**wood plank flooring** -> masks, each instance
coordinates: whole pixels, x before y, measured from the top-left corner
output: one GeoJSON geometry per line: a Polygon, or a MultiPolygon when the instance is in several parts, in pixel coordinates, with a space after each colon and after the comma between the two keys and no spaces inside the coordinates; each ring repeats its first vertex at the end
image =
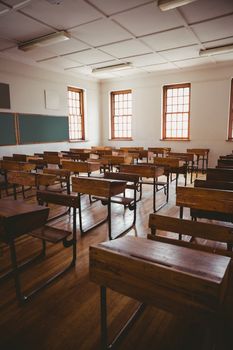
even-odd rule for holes
{"type": "MultiPolygon", "coordinates": [[[[76,267],[42,291],[25,305],[20,307],[16,301],[13,281],[10,277],[0,285],[0,350],[100,350],[100,324],[99,287],[89,281],[88,271],[89,263],[89,246],[93,244],[107,240],[107,225],[104,224],[81,238],[78,230],[77,235],[78,242],[77,247],[78,254],[76,267]]],[[[173,315],[149,306],[148,305],[142,316],[138,319],[129,333],[119,346],[119,350],[159,350],[182,349],[186,350],[207,349],[208,337],[204,328],[198,325],[178,318],[173,315]]],[[[48,245],[47,256],[43,261],[27,268],[21,274],[21,279],[24,290],[28,290],[57,270],[66,265],[71,258],[71,249],[66,249],[59,245],[48,245]]],[[[108,303],[108,311],[109,339],[111,340],[139,303],[108,289],[107,295],[108,303]]],[[[149,231],[148,226],[148,217],[152,210],[152,186],[144,185],[143,198],[138,204],[136,228],[131,230],[127,235],[146,236],[149,231]]],[[[38,252],[41,246],[41,242],[28,236],[24,236],[17,241],[17,249],[19,260],[32,256],[38,252]]],[[[98,201],[90,206],[88,198],[81,198],[85,204],[84,215],[84,227],[105,216],[106,210],[98,201]]],[[[133,212],[126,210],[124,216],[122,206],[113,205],[113,231],[117,233],[132,221],[133,212]]],[[[169,203],[159,213],[178,217],[178,209],[175,205],[175,190],[173,181],[171,186],[169,203]]],[[[9,252],[6,246],[0,245],[0,270],[5,271],[9,266],[9,252]]],[[[72,216],[64,216],[57,220],[54,226],[66,229],[72,229],[72,216]]],[[[164,199],[163,190],[157,194],[158,204],[164,199]]],[[[183,177],[178,181],[183,185],[183,177]]],[[[53,213],[60,209],[53,208],[53,213]]],[[[188,212],[184,213],[188,218],[188,212]]]]}

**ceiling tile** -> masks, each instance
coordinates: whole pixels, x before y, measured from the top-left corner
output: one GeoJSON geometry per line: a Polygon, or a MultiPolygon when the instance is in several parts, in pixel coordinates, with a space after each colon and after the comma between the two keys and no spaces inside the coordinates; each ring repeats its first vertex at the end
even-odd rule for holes
{"type": "Polygon", "coordinates": [[[162,12],[157,6],[156,1],[152,2],[152,3],[136,9],[114,16],[113,17],[116,21],[122,25],[136,36],[140,36],[165,30],[184,25],[181,17],[179,17],[175,11],[170,11],[162,12]]]}
{"type": "Polygon", "coordinates": [[[121,70],[114,72],[114,74],[119,77],[129,76],[131,75],[143,73],[143,70],[142,70],[138,68],[131,68],[127,69],[121,70]]]}
{"type": "Polygon", "coordinates": [[[231,0],[200,0],[202,1],[197,1],[190,4],[181,8],[181,10],[185,17],[188,22],[188,23],[192,23],[197,22],[216,17],[227,14],[233,12],[233,1],[231,0]]]}
{"type": "Polygon", "coordinates": [[[2,38],[11,39],[20,41],[24,41],[33,39],[33,38],[42,36],[53,32],[51,29],[44,25],[35,21],[32,19],[25,16],[18,12],[10,11],[5,15],[1,16],[0,25],[0,32],[2,38]]]}
{"type": "Polygon", "coordinates": [[[79,51],[90,48],[89,47],[89,46],[85,44],[78,40],[71,38],[70,40],[66,40],[60,43],[54,44],[49,46],[49,50],[54,53],[58,55],[64,55],[78,51],[79,51]]]}
{"type": "Polygon", "coordinates": [[[215,55],[213,57],[216,61],[217,62],[233,61],[233,52],[228,53],[215,55]]]}
{"type": "Polygon", "coordinates": [[[192,27],[198,36],[201,41],[206,41],[215,40],[227,37],[233,36],[233,15],[232,15],[230,16],[229,16],[201,23],[194,25],[192,25],[192,27]]]}
{"type": "Polygon", "coordinates": [[[165,63],[163,64],[153,65],[145,67],[145,71],[150,72],[158,71],[173,70],[178,68],[173,64],[171,63],[165,63]]]}
{"type": "Polygon", "coordinates": [[[9,8],[1,3],[0,4],[0,16],[2,16],[9,12],[9,8]]]}
{"type": "Polygon", "coordinates": [[[209,65],[214,64],[212,60],[210,58],[206,57],[198,57],[200,58],[195,58],[181,61],[177,61],[176,64],[177,66],[181,68],[190,67],[205,65],[209,65]]]}
{"type": "Polygon", "coordinates": [[[12,7],[13,8],[17,8],[17,9],[21,8],[20,9],[26,6],[28,6],[28,4],[33,0],[4,0],[4,3],[12,7]]]}
{"type": "Polygon", "coordinates": [[[204,42],[203,45],[206,48],[220,46],[228,45],[229,44],[233,44],[233,37],[228,37],[230,38],[221,39],[213,41],[204,42]]]}
{"type": "Polygon", "coordinates": [[[138,40],[128,40],[123,42],[110,45],[104,46],[100,49],[118,58],[122,58],[131,56],[144,54],[149,53],[150,53],[150,49],[149,49],[138,40]]]}
{"type": "Polygon", "coordinates": [[[23,58],[27,59],[31,59],[35,61],[49,58],[53,56],[54,56],[50,51],[45,49],[46,48],[36,48],[30,51],[25,52],[21,50],[20,50],[16,47],[6,50],[5,51],[10,54],[13,55],[15,55],[15,57],[19,57],[23,59],[23,58]]]}
{"type": "Polygon", "coordinates": [[[102,17],[101,13],[85,2],[81,0],[66,0],[62,2],[58,5],[52,4],[45,0],[38,1],[32,1],[24,10],[25,13],[58,29],[67,29],[98,18],[102,17]]]}
{"type": "Polygon", "coordinates": [[[133,57],[128,57],[128,61],[132,62],[133,66],[136,67],[141,67],[149,65],[163,63],[167,61],[159,55],[157,54],[151,53],[153,54],[149,54],[133,57]]]}
{"type": "Polygon", "coordinates": [[[0,38],[0,51],[2,50],[11,48],[16,46],[17,45],[13,42],[15,41],[5,40],[0,38]]]}
{"type": "Polygon", "coordinates": [[[188,47],[173,49],[161,52],[161,55],[165,58],[170,61],[182,60],[190,58],[199,57],[199,53],[200,47],[197,45],[188,47]]]}
{"type": "Polygon", "coordinates": [[[123,11],[130,9],[148,2],[148,0],[101,0],[89,0],[89,2],[96,6],[98,8],[106,14],[108,15],[112,15],[111,14],[123,11]]]}
{"type": "Polygon", "coordinates": [[[112,60],[112,57],[105,53],[98,50],[92,49],[88,50],[72,54],[66,56],[66,58],[71,60],[75,62],[78,62],[84,64],[92,64],[109,61],[112,60]]]}
{"type": "MultiPolygon", "coordinates": [[[[78,64],[73,64],[75,63],[71,61],[62,57],[55,57],[45,61],[39,62],[40,64],[44,64],[48,65],[55,66],[62,69],[67,69],[78,66],[78,64]]],[[[81,64],[80,65],[81,67],[81,64]]]]}
{"type": "Polygon", "coordinates": [[[198,43],[194,35],[188,29],[184,28],[180,28],[178,29],[170,30],[166,32],[152,35],[149,35],[143,38],[142,40],[149,45],[156,51],[164,50],[172,48],[180,47],[194,44],[198,43]]]}
{"type": "Polygon", "coordinates": [[[71,31],[72,35],[94,46],[98,46],[111,43],[117,41],[119,41],[132,38],[132,36],[118,25],[108,19],[100,19],[100,20],[80,26],[77,28],[71,31]]]}

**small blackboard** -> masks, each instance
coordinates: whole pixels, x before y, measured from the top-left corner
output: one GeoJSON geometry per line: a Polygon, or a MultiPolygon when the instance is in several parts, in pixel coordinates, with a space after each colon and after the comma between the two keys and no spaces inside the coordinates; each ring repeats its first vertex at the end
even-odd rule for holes
{"type": "Polygon", "coordinates": [[[13,113],[2,113],[1,111],[0,116],[0,144],[1,146],[6,145],[12,145],[16,144],[15,122],[15,117],[13,113]]]}
{"type": "Polygon", "coordinates": [[[10,92],[9,85],[10,84],[0,83],[0,108],[3,109],[10,109],[10,92]]]}
{"type": "Polygon", "coordinates": [[[68,141],[69,137],[68,116],[53,116],[33,114],[18,114],[18,119],[20,140],[20,144],[59,142],[68,141]]]}

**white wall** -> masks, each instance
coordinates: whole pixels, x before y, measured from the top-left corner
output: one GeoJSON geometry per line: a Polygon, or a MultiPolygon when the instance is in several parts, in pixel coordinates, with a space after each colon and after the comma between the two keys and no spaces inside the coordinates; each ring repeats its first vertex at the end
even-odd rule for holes
{"type": "Polygon", "coordinates": [[[68,115],[67,106],[67,86],[74,86],[85,90],[85,103],[86,141],[75,143],[64,142],[26,145],[8,146],[0,146],[0,157],[4,155],[11,155],[14,153],[21,153],[32,154],[35,152],[42,152],[45,150],[52,150],[56,151],[67,150],[71,147],[89,148],[92,145],[98,145],[100,141],[99,104],[99,83],[94,81],[72,77],[72,76],[51,72],[28,65],[2,59],[0,59],[0,82],[10,84],[11,110],[0,109],[0,112],[9,112],[22,113],[41,114],[63,116],[68,115]],[[44,92],[46,90],[53,91],[59,98],[60,103],[58,109],[47,109],[45,105],[44,92]]]}
{"type": "Polygon", "coordinates": [[[102,136],[102,143],[118,147],[128,146],[161,147],[171,147],[173,151],[181,151],[185,152],[187,148],[210,148],[210,166],[215,166],[218,156],[233,152],[233,142],[226,141],[229,115],[230,82],[233,77],[233,66],[208,69],[204,69],[189,71],[180,71],[177,73],[150,75],[139,78],[132,78],[128,77],[109,81],[105,81],[101,83],[101,97],[103,125],[102,136]],[[161,119],[162,89],[163,85],[170,84],[180,83],[184,82],[191,82],[191,141],[161,141],[161,119]],[[109,95],[112,90],[132,89],[133,95],[133,141],[109,141],[109,95]]]}

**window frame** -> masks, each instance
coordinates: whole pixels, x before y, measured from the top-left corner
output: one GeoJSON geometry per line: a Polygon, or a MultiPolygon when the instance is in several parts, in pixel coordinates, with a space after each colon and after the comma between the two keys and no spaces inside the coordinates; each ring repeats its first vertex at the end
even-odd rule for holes
{"type": "Polygon", "coordinates": [[[228,133],[228,141],[233,141],[233,78],[231,79],[230,94],[230,101],[229,116],[228,133]]]}
{"type": "Polygon", "coordinates": [[[132,90],[130,89],[126,89],[128,90],[111,91],[110,95],[111,109],[111,140],[116,140],[123,141],[128,140],[128,141],[132,140],[132,113],[131,116],[131,137],[116,137],[115,134],[115,128],[114,119],[115,113],[114,115],[115,105],[115,98],[113,98],[117,95],[123,94],[127,94],[131,93],[132,96],[132,90]]]}
{"type": "MultiPolygon", "coordinates": [[[[190,120],[191,92],[191,83],[179,83],[181,84],[176,84],[164,85],[163,88],[163,102],[162,121],[162,140],[167,141],[190,141],[190,120]],[[166,129],[166,118],[167,110],[166,112],[167,102],[167,91],[170,89],[182,88],[186,88],[188,87],[189,89],[189,110],[186,112],[184,113],[188,113],[188,133],[187,137],[167,137],[166,134],[167,130],[166,129]]],[[[180,112],[175,112],[178,113],[180,112]]]]}
{"type": "Polygon", "coordinates": [[[84,141],[85,139],[85,125],[84,106],[84,91],[83,89],[69,86],[67,88],[68,95],[69,93],[69,91],[74,92],[79,94],[80,107],[79,107],[81,119],[81,138],[77,138],[73,139],[70,137],[70,126],[71,122],[70,122],[69,103],[69,95],[68,98],[68,111],[69,129],[69,142],[73,142],[84,141]]]}

